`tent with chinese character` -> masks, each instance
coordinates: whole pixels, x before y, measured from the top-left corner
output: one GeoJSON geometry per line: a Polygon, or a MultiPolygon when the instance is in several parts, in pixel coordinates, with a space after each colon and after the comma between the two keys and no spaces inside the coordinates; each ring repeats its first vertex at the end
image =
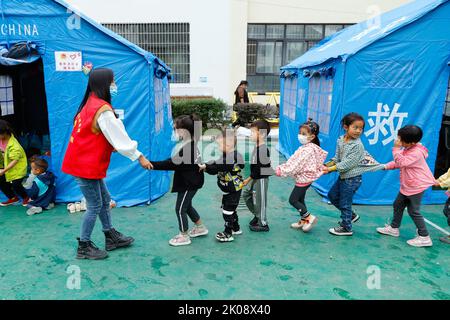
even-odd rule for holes
{"type": "MultiPolygon", "coordinates": [[[[309,117],[318,122],[321,127],[320,137],[323,148],[329,151],[329,157],[334,156],[336,140],[343,132],[339,122],[348,112],[359,112],[367,121],[362,140],[367,150],[382,164],[392,160],[391,150],[399,128],[408,124],[419,125],[425,133],[422,142],[429,150],[428,164],[436,177],[448,169],[450,162],[450,92],[449,88],[450,60],[450,2],[446,0],[421,0],[412,2],[364,22],[349,27],[325,39],[305,54],[282,68],[279,149],[287,158],[300,146],[297,137],[299,125],[309,117]]],[[[355,196],[355,202],[361,204],[391,204],[399,189],[399,171],[367,173],[363,178],[363,184],[355,196]]],[[[333,174],[321,178],[313,185],[320,194],[326,195],[337,175],[333,174]]],[[[444,191],[428,189],[424,197],[424,203],[443,203],[446,198],[444,191]]]]}
{"type": "MultiPolygon", "coordinates": [[[[72,129],[74,116],[86,89],[89,71],[93,68],[107,67],[114,71],[119,93],[112,102],[118,116],[122,118],[130,137],[139,143],[139,148],[149,159],[158,160],[169,157],[172,149],[171,135],[172,131],[172,121],[169,88],[170,69],[158,58],[88,18],[63,1],[57,0],[9,0],[0,2],[0,101],[3,118],[17,125],[19,133],[35,134],[38,129],[49,134],[51,168],[57,176],[57,202],[66,202],[80,200],[82,196],[72,177],[61,173],[61,165],[72,129]],[[34,92],[29,80],[25,81],[30,87],[26,96],[41,95],[39,102],[22,104],[16,96],[23,86],[15,86],[16,76],[23,85],[23,78],[32,73],[37,75],[33,81],[42,78],[39,88],[34,92]],[[30,128],[40,121],[44,122],[35,130],[30,128]],[[24,113],[22,108],[28,108],[24,113]]],[[[106,181],[113,198],[121,207],[147,203],[160,197],[167,192],[170,185],[170,175],[166,172],[153,172],[142,170],[137,161],[133,162],[122,156],[114,153],[106,181]]]]}

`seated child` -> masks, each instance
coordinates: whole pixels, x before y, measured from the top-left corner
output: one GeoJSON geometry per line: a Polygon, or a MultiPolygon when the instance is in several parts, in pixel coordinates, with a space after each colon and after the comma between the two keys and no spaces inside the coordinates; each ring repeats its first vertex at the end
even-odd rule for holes
{"type": "Polygon", "coordinates": [[[305,123],[300,126],[298,138],[301,145],[293,155],[289,158],[287,162],[277,167],[276,172],[277,176],[285,177],[289,176],[295,179],[295,186],[289,198],[289,203],[300,213],[300,220],[290,226],[295,229],[300,229],[304,232],[310,231],[318,219],[308,211],[305,202],[305,198],[306,192],[313,182],[323,175],[322,167],[328,153],[320,148],[320,142],[318,137],[319,131],[319,125],[310,119],[305,123]]]}
{"type": "MultiPolygon", "coordinates": [[[[448,171],[448,172],[444,174],[438,178],[436,186],[443,188],[448,188],[447,192],[446,193],[448,197],[448,198],[444,206],[443,212],[447,219],[447,222],[450,227],[450,167],[448,171]]],[[[445,236],[447,237],[441,237],[440,240],[445,243],[450,244],[450,236],[445,236]]]]}
{"type": "Polygon", "coordinates": [[[37,156],[30,157],[31,169],[31,173],[23,185],[28,194],[31,199],[27,206],[28,207],[27,214],[29,216],[40,213],[44,210],[48,210],[53,208],[56,195],[55,181],[56,177],[52,172],[48,171],[48,165],[47,161],[37,156]]]}
{"type": "Polygon", "coordinates": [[[234,240],[233,235],[242,234],[238,221],[237,209],[240,199],[243,186],[243,179],[240,171],[244,168],[244,161],[242,155],[237,152],[236,147],[237,140],[233,130],[228,130],[217,136],[216,140],[222,153],[222,157],[214,161],[199,165],[200,169],[205,171],[211,175],[217,175],[217,184],[223,193],[222,202],[222,208],[223,218],[225,222],[225,230],[216,234],[216,239],[221,242],[229,242],[234,240]]]}
{"type": "Polygon", "coordinates": [[[394,144],[393,153],[394,161],[385,165],[386,170],[400,169],[400,191],[393,205],[394,212],[392,222],[384,227],[376,229],[380,234],[399,237],[399,230],[405,208],[406,208],[417,229],[417,237],[407,241],[407,244],[417,247],[428,247],[433,245],[427,229],[424,218],[420,212],[421,201],[424,194],[425,190],[437,183],[426,162],[428,155],[428,151],[423,145],[419,143],[423,135],[421,128],[414,125],[408,125],[398,130],[398,137],[394,144]]]}

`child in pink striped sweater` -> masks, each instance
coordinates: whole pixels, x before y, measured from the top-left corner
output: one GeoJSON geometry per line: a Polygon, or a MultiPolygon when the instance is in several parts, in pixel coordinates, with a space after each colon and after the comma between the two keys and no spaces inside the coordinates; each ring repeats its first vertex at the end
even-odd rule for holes
{"type": "Polygon", "coordinates": [[[395,160],[385,165],[386,170],[400,169],[400,191],[393,205],[394,209],[393,218],[391,223],[381,228],[377,228],[378,233],[395,237],[399,237],[399,230],[405,208],[406,208],[417,229],[417,234],[416,238],[406,241],[409,245],[417,247],[427,247],[432,246],[432,242],[425,224],[424,218],[420,212],[420,207],[422,198],[426,189],[433,185],[437,182],[427,164],[428,151],[423,145],[419,143],[423,135],[421,128],[414,125],[408,125],[398,130],[398,138],[395,142],[393,150],[393,159],[395,160]]]}
{"type": "Polygon", "coordinates": [[[322,169],[325,158],[326,160],[327,152],[320,148],[320,142],[318,137],[319,133],[319,125],[310,119],[300,126],[298,138],[301,145],[293,155],[289,158],[287,162],[277,167],[276,172],[277,176],[285,177],[289,176],[294,178],[296,182],[295,186],[289,198],[289,203],[299,212],[301,219],[290,226],[295,229],[300,229],[304,232],[309,232],[317,221],[317,217],[313,216],[308,210],[305,203],[305,198],[306,192],[312,183],[320,177],[323,173],[322,169]]]}

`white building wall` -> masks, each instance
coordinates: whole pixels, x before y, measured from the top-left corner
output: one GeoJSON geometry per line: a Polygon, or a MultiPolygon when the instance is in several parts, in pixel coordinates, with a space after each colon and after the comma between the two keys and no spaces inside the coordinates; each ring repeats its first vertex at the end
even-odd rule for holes
{"type": "Polygon", "coordinates": [[[190,84],[171,84],[171,94],[177,96],[213,96],[222,99],[231,104],[233,100],[233,93],[239,81],[246,78],[247,23],[355,23],[365,20],[375,13],[387,11],[404,4],[408,0],[318,0],[314,1],[310,0],[94,0],[65,0],[88,16],[101,23],[190,23],[190,84]]]}

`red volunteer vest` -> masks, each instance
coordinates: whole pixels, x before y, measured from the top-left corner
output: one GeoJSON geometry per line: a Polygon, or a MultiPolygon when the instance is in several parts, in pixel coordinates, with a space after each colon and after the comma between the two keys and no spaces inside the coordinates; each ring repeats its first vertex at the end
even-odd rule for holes
{"type": "Polygon", "coordinates": [[[101,132],[95,129],[96,127],[93,122],[96,115],[100,108],[106,107],[112,110],[112,106],[92,93],[88,100],[76,118],[74,126],[63,162],[62,171],[73,176],[88,179],[102,179],[106,177],[106,173],[109,165],[113,148],[101,132]]]}

